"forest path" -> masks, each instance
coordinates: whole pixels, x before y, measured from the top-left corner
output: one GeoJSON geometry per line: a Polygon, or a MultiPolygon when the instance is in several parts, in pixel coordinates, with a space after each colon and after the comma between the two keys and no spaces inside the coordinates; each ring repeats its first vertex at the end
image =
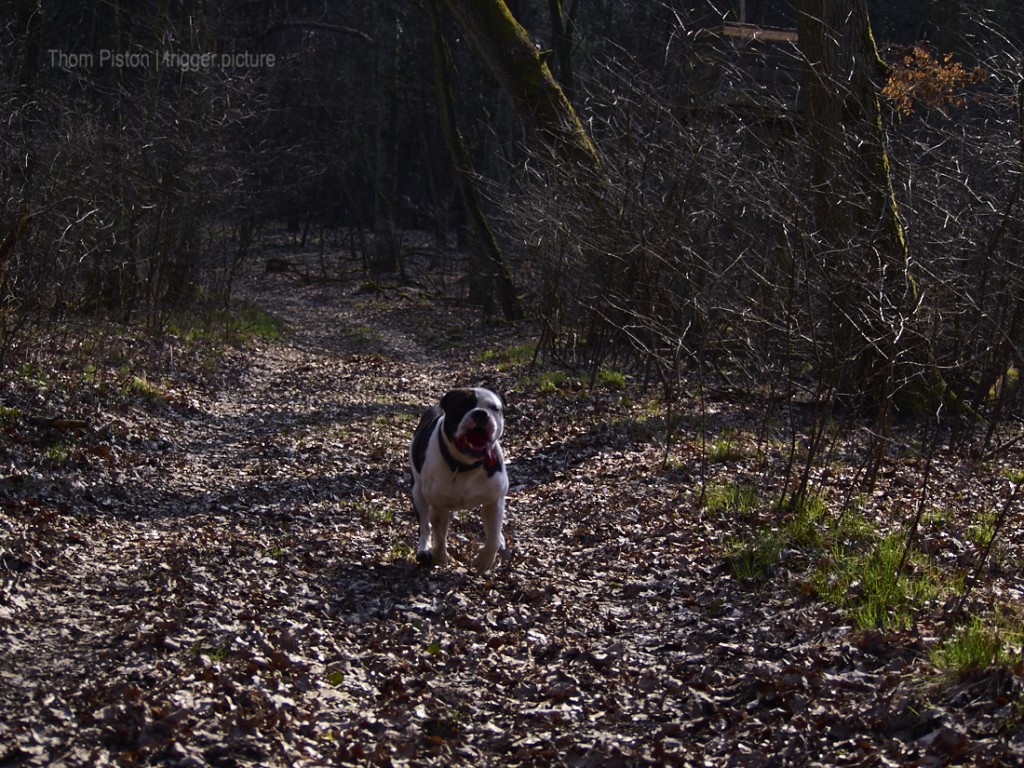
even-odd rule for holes
{"type": "MultiPolygon", "coordinates": [[[[393,286],[382,295],[267,276],[241,285],[238,296],[281,318],[290,329],[282,339],[229,353],[213,392],[180,380],[155,406],[104,415],[108,423],[75,448],[74,457],[10,492],[1,517],[5,576],[0,593],[0,765],[318,766],[323,765],[767,765],[943,763],[974,754],[1022,755],[1021,740],[1004,738],[993,720],[979,719],[929,703],[921,686],[922,641],[912,633],[857,633],[833,610],[782,578],[761,586],[742,585],[721,564],[732,522],[695,505],[697,450],[684,444],[666,469],[654,421],[615,392],[577,390],[550,397],[495,362],[516,340],[512,331],[470,327],[466,309],[393,286]],[[422,408],[449,387],[483,379],[510,395],[505,447],[510,458],[509,553],[484,577],[459,568],[425,570],[415,566],[405,446],[422,408]]],[[[465,562],[478,545],[475,514],[461,514],[452,529],[453,551],[465,562]]]]}

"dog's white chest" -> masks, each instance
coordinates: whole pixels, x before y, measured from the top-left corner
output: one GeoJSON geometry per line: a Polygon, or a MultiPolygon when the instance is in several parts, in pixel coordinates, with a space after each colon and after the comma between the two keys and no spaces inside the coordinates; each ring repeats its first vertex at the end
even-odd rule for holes
{"type": "Polygon", "coordinates": [[[468,471],[460,470],[453,471],[437,452],[428,456],[424,469],[419,478],[422,488],[423,495],[430,505],[455,510],[471,509],[489,503],[506,494],[508,489],[507,474],[503,471],[490,475],[483,466],[468,471]]]}

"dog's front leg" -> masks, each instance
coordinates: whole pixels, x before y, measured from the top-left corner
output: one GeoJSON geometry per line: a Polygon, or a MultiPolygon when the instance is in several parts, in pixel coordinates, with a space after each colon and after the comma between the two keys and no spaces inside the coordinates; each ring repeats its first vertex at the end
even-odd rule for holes
{"type": "Polygon", "coordinates": [[[452,514],[451,510],[440,510],[432,506],[430,510],[430,522],[433,539],[433,564],[437,566],[444,566],[448,564],[449,560],[446,547],[446,542],[452,514]]]}
{"type": "Polygon", "coordinates": [[[430,522],[431,514],[430,506],[425,501],[418,485],[414,485],[413,492],[413,505],[417,515],[419,524],[419,538],[416,553],[416,559],[422,565],[429,566],[432,561],[430,546],[431,526],[430,522]]]}
{"type": "Polygon", "coordinates": [[[430,546],[431,527],[429,517],[429,511],[426,511],[419,515],[419,539],[416,554],[416,559],[421,565],[432,565],[432,556],[430,546]]]}
{"type": "Polygon", "coordinates": [[[481,574],[490,569],[494,562],[497,552],[505,550],[505,542],[502,531],[504,508],[503,498],[496,502],[485,506],[482,511],[482,519],[485,537],[484,545],[474,561],[474,569],[481,574]]]}

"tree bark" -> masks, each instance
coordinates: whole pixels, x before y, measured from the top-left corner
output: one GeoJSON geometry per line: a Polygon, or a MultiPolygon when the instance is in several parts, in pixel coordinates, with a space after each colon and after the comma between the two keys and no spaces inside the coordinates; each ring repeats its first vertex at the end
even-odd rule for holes
{"type": "Polygon", "coordinates": [[[817,232],[827,250],[836,253],[841,261],[825,266],[831,280],[830,293],[835,364],[841,370],[838,379],[842,393],[868,399],[873,407],[886,411],[901,377],[895,366],[906,350],[905,325],[917,304],[915,285],[910,271],[909,252],[891,180],[878,92],[884,68],[873,39],[865,0],[797,0],[799,44],[806,63],[807,132],[811,140],[810,170],[817,232]]]}
{"type": "Polygon", "coordinates": [[[477,55],[493,75],[510,99],[531,143],[547,149],[556,160],[573,162],[587,168],[598,170],[601,164],[595,147],[563,91],[552,75],[543,57],[521,25],[514,18],[503,0],[444,0],[457,20],[477,55]]]}
{"type": "Polygon", "coordinates": [[[572,102],[574,94],[574,73],[572,57],[572,35],[574,24],[574,15],[578,0],[574,0],[567,16],[564,14],[561,0],[549,0],[549,12],[552,29],[552,46],[557,67],[558,80],[569,102],[572,102]]]}
{"type": "Polygon", "coordinates": [[[377,126],[374,165],[375,188],[374,205],[374,254],[370,264],[373,273],[393,272],[401,268],[396,217],[397,175],[397,125],[398,93],[397,70],[399,35],[399,24],[393,0],[378,0],[375,7],[377,99],[377,126]]]}
{"type": "Polygon", "coordinates": [[[14,7],[15,24],[14,29],[17,40],[23,45],[20,66],[19,83],[26,91],[34,89],[39,73],[42,34],[43,12],[41,0],[16,0],[14,7]]]}
{"type": "Polygon", "coordinates": [[[430,23],[435,71],[435,83],[443,131],[454,165],[460,193],[484,257],[482,270],[496,291],[503,316],[508,320],[517,320],[523,318],[523,310],[516,291],[513,278],[502,251],[490,227],[475,186],[472,162],[456,123],[450,78],[451,66],[450,55],[440,25],[437,0],[427,0],[426,5],[430,23]]]}

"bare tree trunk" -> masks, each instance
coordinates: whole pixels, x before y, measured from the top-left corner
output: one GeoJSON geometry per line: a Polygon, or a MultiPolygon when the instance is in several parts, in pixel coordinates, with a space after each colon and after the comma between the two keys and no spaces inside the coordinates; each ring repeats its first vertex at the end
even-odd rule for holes
{"type": "Polygon", "coordinates": [[[908,248],[891,181],[878,94],[880,78],[884,72],[870,28],[866,0],[798,0],[800,46],[807,63],[807,129],[812,148],[810,163],[817,229],[826,249],[842,261],[828,265],[835,365],[841,367],[840,388],[885,413],[904,374],[895,368],[907,349],[906,324],[917,303],[915,284],[910,272],[908,248]]]}
{"type": "MultiPolygon", "coordinates": [[[[472,163],[456,124],[450,79],[451,65],[449,53],[440,25],[437,0],[427,0],[426,6],[430,21],[435,70],[435,84],[444,134],[451,154],[463,202],[484,255],[482,272],[488,276],[488,281],[496,290],[502,313],[507,320],[520,320],[524,314],[515,287],[513,278],[502,251],[489,225],[474,183],[474,174],[472,163]]],[[[486,293],[491,296],[491,286],[486,293]]]]}
{"type": "Polygon", "coordinates": [[[596,149],[570,103],[527,33],[512,15],[503,0],[445,0],[477,54],[494,76],[510,99],[530,141],[549,150],[558,160],[571,161],[595,170],[600,168],[600,160],[596,149]]]}
{"type": "Polygon", "coordinates": [[[371,270],[378,273],[393,272],[400,267],[396,214],[397,178],[397,103],[398,95],[397,68],[399,37],[397,13],[393,0],[380,0],[376,4],[376,42],[377,96],[378,100],[376,145],[375,149],[374,254],[371,263],[371,270]]]}
{"type": "Polygon", "coordinates": [[[15,26],[14,31],[19,42],[23,45],[21,61],[21,69],[19,79],[21,86],[27,89],[33,89],[38,79],[42,32],[43,12],[41,0],[14,0],[15,26]]]}
{"type": "Polygon", "coordinates": [[[575,11],[579,0],[573,0],[567,17],[564,13],[561,0],[549,0],[549,11],[552,28],[552,46],[557,67],[558,80],[568,100],[572,102],[574,94],[574,73],[572,57],[572,36],[574,25],[575,11]]]}

